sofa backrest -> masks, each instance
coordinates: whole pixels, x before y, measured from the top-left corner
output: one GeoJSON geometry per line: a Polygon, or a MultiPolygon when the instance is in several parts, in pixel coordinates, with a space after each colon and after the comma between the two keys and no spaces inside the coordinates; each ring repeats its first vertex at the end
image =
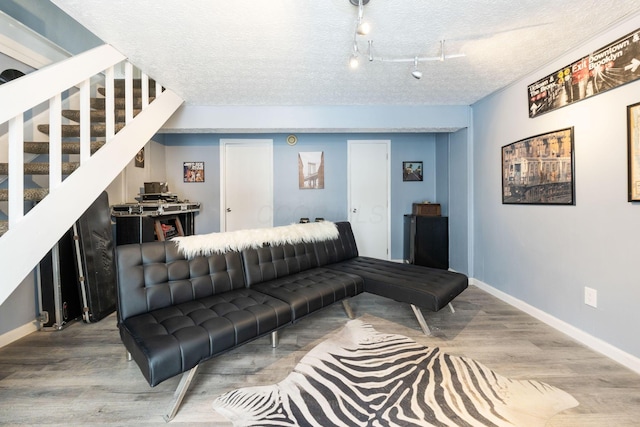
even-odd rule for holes
{"type": "Polygon", "coordinates": [[[347,260],[358,256],[358,251],[350,222],[335,222],[339,235],[337,239],[318,242],[314,244],[319,267],[329,264],[347,260]]]}
{"type": "Polygon", "coordinates": [[[121,321],[139,314],[227,291],[246,287],[243,272],[240,252],[231,252],[206,256],[199,256],[188,260],[179,252],[175,243],[170,241],[158,241],[118,246],[116,250],[118,306],[118,320],[121,321]]]}
{"type": "Polygon", "coordinates": [[[266,245],[259,248],[252,248],[243,250],[242,255],[246,282],[249,287],[262,282],[297,273],[317,266],[317,260],[313,243],[296,243],[298,244],[270,245],[266,245]]]}

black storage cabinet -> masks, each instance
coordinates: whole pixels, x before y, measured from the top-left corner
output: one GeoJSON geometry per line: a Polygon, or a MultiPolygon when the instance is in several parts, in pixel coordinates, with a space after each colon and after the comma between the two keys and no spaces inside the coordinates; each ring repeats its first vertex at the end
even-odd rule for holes
{"type": "Polygon", "coordinates": [[[443,269],[449,269],[449,249],[448,226],[448,217],[436,216],[404,215],[405,228],[404,239],[404,256],[405,262],[422,266],[443,269]]]}

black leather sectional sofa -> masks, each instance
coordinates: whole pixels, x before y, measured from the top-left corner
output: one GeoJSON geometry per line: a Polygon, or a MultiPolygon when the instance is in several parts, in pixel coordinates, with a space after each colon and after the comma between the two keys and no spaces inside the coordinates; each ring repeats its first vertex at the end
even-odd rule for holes
{"type": "Polygon", "coordinates": [[[340,222],[336,224],[339,238],[311,243],[271,245],[187,259],[179,252],[175,242],[163,241],[125,245],[116,247],[118,286],[118,325],[122,342],[152,387],[178,374],[183,374],[165,420],[173,418],[200,363],[259,337],[271,334],[273,346],[277,345],[278,330],[335,302],[342,301],[349,316],[354,317],[347,299],[363,292],[369,292],[411,304],[425,333],[430,333],[418,307],[436,311],[447,305],[469,285],[466,275],[453,272],[359,256],[350,223],[340,222]]]}

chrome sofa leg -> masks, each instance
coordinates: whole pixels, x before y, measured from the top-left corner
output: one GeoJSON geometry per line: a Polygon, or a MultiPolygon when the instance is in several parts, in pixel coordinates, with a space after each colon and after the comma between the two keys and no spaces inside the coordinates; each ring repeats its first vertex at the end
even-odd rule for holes
{"type": "Polygon", "coordinates": [[[455,313],[455,310],[452,304],[450,303],[448,303],[448,305],[450,309],[451,313],[455,313]]]}
{"type": "Polygon", "coordinates": [[[416,318],[421,328],[425,335],[431,335],[431,332],[419,308],[412,304],[410,304],[416,318]]]}
{"type": "Polygon", "coordinates": [[[347,299],[343,299],[342,302],[344,309],[347,315],[350,319],[355,319],[355,316],[353,311],[348,300],[347,299]]]}
{"type": "Polygon", "coordinates": [[[274,349],[275,348],[279,345],[279,331],[273,331],[271,334],[271,345],[274,349]]]}
{"type": "Polygon", "coordinates": [[[167,423],[172,420],[175,416],[184,397],[195,374],[199,365],[197,365],[188,371],[183,373],[181,379],[175,392],[172,399],[169,412],[163,417],[167,423]]]}

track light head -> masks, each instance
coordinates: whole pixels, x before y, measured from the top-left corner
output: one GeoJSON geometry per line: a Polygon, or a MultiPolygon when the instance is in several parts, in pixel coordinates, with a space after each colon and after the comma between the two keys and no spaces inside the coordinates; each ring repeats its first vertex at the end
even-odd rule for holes
{"type": "Polygon", "coordinates": [[[357,26],[357,30],[356,30],[358,35],[367,35],[370,31],[371,28],[369,23],[367,22],[362,22],[357,26]]]}
{"type": "Polygon", "coordinates": [[[415,57],[414,60],[414,69],[411,73],[411,74],[414,78],[419,80],[422,76],[422,72],[417,68],[418,64],[418,57],[415,57]]]}
{"type": "Polygon", "coordinates": [[[354,69],[358,68],[359,64],[359,60],[357,55],[355,54],[356,53],[352,54],[349,60],[349,67],[352,69],[354,69]]]}

